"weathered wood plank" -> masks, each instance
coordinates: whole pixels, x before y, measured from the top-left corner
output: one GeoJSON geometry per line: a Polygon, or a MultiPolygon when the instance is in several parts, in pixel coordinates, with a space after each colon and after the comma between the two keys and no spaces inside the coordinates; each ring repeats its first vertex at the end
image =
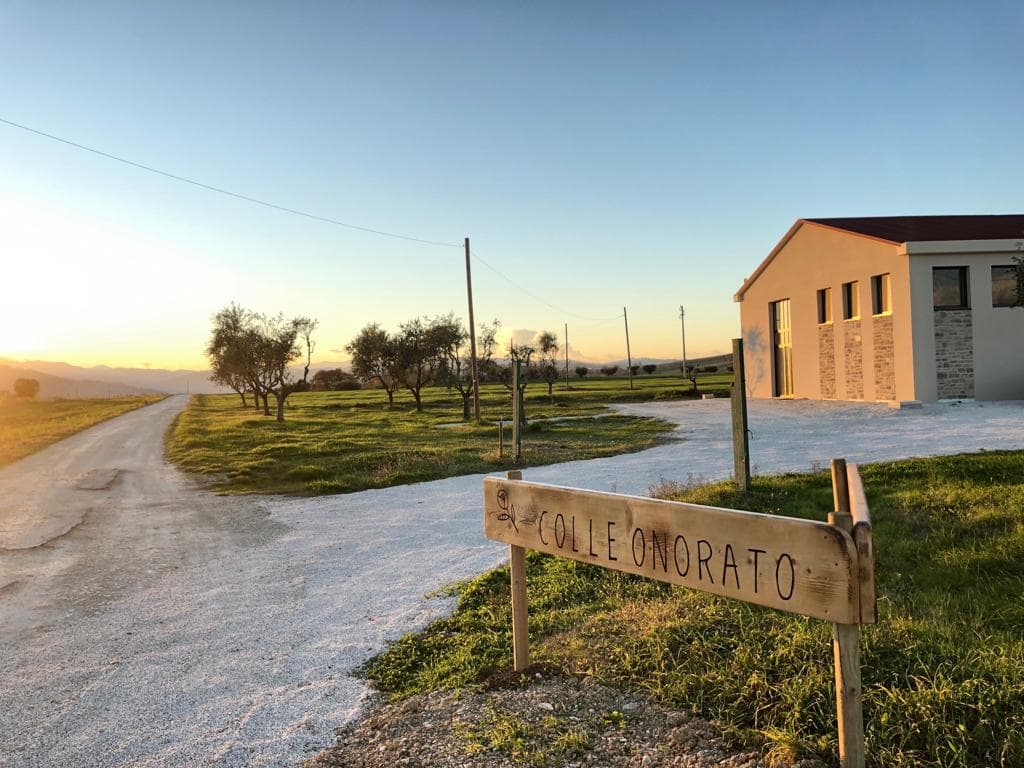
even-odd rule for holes
{"type": "Polygon", "coordinates": [[[639,497],[596,492],[497,478],[485,478],[484,528],[487,538],[795,613],[842,623],[858,622],[855,544],[849,534],[825,523],[639,497]]]}
{"type": "Polygon", "coordinates": [[[858,552],[858,574],[860,594],[859,600],[860,624],[877,624],[877,603],[875,579],[875,561],[873,549],[873,537],[870,513],[862,480],[857,464],[848,464],[846,470],[849,490],[851,514],[853,523],[852,536],[858,552]]]}
{"type": "MultiPolygon", "coordinates": [[[[864,768],[865,756],[858,618],[848,622],[833,623],[833,650],[838,729],[838,743],[841,768],[864,768]]],[[[853,517],[851,513],[851,499],[850,476],[845,460],[835,458],[831,464],[835,511],[829,515],[831,524],[846,532],[851,532],[853,527],[853,517]]],[[[859,619],[860,590],[858,585],[856,601],[859,619]]],[[[852,476],[860,477],[855,471],[852,476]]],[[[866,515],[866,504],[863,510],[866,515]]]]}

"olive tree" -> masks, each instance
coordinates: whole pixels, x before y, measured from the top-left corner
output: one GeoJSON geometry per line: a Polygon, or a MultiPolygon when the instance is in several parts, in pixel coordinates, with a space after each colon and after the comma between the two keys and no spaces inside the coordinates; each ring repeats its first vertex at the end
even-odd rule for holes
{"type": "Polygon", "coordinates": [[[397,364],[395,340],[378,324],[372,323],[364,327],[356,337],[344,347],[351,356],[351,366],[353,374],[362,381],[369,384],[378,384],[385,390],[389,409],[394,407],[394,393],[401,387],[401,382],[396,373],[397,364]]]}

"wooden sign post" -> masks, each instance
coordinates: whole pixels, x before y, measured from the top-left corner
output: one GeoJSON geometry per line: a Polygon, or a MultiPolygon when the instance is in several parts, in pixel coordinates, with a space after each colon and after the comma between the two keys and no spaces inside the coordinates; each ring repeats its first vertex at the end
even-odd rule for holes
{"type": "Polygon", "coordinates": [[[838,460],[832,464],[837,506],[828,523],[684,503],[523,482],[519,471],[484,479],[484,528],[486,537],[510,544],[513,627],[514,669],[519,672],[529,666],[524,550],[531,549],[831,622],[835,625],[834,644],[841,759],[843,768],[863,768],[864,758],[859,659],[859,623],[875,623],[874,570],[870,518],[856,466],[838,460]]]}
{"type": "Polygon", "coordinates": [[[750,483],[749,434],[747,411],[745,369],[742,339],[733,339],[733,360],[734,378],[731,388],[731,403],[734,464],[734,478],[740,491],[745,493],[749,491],[750,483]]]}

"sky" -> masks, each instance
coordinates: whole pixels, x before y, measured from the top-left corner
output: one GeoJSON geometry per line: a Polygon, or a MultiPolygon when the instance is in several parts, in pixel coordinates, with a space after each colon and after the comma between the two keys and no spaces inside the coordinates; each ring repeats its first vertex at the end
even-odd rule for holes
{"type": "Polygon", "coordinates": [[[599,361],[626,357],[622,312],[627,307],[633,359],[681,357],[680,305],[685,307],[688,357],[727,351],[739,328],[734,292],[798,217],[1024,212],[1024,5],[1018,2],[422,3],[64,2],[0,0],[0,118],[179,176],[340,222],[451,245],[436,245],[383,236],[272,209],[158,175],[0,123],[0,357],[125,366],[201,367],[212,314],[231,301],[264,313],[317,317],[317,360],[344,360],[343,347],[370,321],[391,329],[416,316],[467,315],[463,237],[471,237],[476,321],[500,320],[505,334],[554,330],[576,359],[599,361]]]}

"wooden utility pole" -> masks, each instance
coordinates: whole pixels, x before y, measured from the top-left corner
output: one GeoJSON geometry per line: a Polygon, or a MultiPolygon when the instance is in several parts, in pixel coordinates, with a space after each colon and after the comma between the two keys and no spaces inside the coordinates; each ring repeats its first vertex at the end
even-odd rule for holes
{"type": "Polygon", "coordinates": [[[684,307],[680,304],[680,314],[682,338],[682,371],[684,378],[687,376],[687,357],[686,348],[685,325],[685,314],[684,307]]]}
{"type": "Polygon", "coordinates": [[[629,378],[629,388],[632,389],[633,385],[632,368],[628,324],[628,320],[626,307],[624,305],[623,310],[623,315],[625,327],[625,331],[627,350],[627,371],[629,378]]]}
{"type": "Polygon", "coordinates": [[[569,358],[568,337],[567,322],[564,326],[564,336],[565,358],[565,386],[566,390],[570,390],[569,379],[569,358]]]}
{"type": "Polygon", "coordinates": [[[513,404],[512,409],[513,433],[513,458],[516,464],[521,460],[522,428],[523,416],[522,366],[521,360],[516,359],[512,363],[513,404]]]}
{"type": "Polygon", "coordinates": [[[477,356],[475,332],[471,270],[470,241],[468,237],[464,238],[466,274],[468,299],[468,318],[470,341],[471,347],[470,352],[471,372],[475,419],[479,423],[481,419],[480,412],[479,383],[477,365],[477,356]]]}

